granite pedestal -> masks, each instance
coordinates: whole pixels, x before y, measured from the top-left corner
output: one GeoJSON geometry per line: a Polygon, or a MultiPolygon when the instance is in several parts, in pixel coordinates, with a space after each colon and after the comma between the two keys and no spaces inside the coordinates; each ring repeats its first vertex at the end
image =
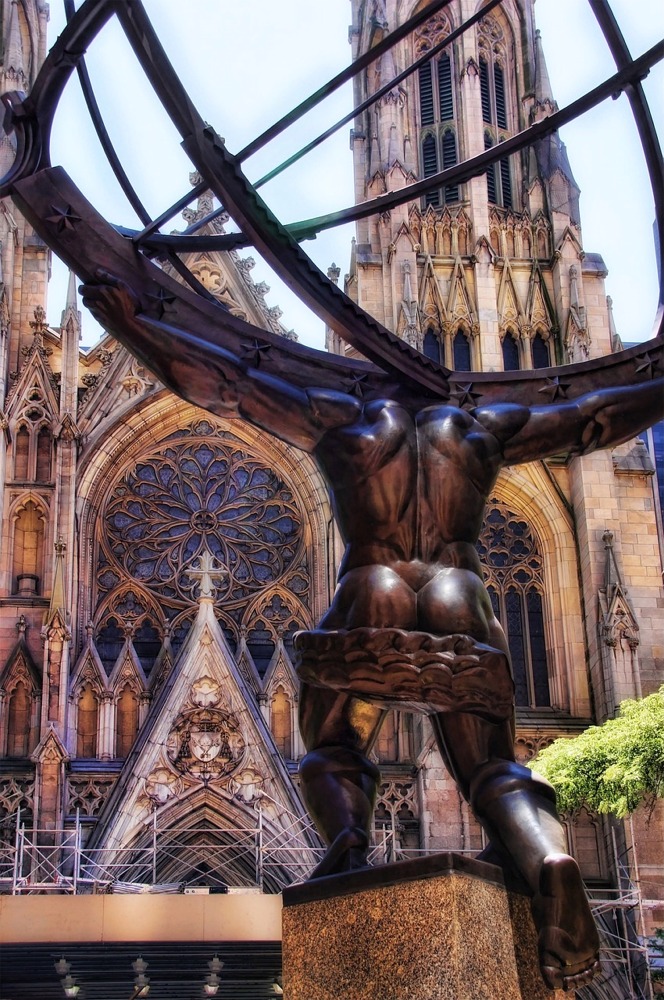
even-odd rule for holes
{"type": "Polygon", "coordinates": [[[564,993],[547,989],[538,973],[536,937],[526,894],[515,885],[506,886],[500,868],[455,854],[443,854],[320,879],[284,890],[283,935],[284,993],[286,1000],[502,1000],[562,1000],[564,993]]]}

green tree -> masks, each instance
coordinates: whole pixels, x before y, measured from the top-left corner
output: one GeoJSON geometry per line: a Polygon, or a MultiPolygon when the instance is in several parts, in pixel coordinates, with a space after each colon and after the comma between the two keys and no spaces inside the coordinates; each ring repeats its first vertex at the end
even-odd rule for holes
{"type": "Polygon", "coordinates": [[[567,813],[581,806],[600,813],[610,813],[620,818],[625,817],[643,803],[651,807],[664,792],[664,685],[659,691],[640,700],[627,700],[621,704],[618,716],[599,726],[592,726],[576,738],[559,738],[541,752],[530,766],[549,780],[556,790],[559,809],[567,813]]]}

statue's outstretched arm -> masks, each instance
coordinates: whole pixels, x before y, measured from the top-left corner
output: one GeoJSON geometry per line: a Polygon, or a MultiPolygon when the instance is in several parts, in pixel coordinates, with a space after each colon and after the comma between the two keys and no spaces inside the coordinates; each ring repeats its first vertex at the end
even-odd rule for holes
{"type": "Polygon", "coordinates": [[[98,272],[99,283],[82,285],[83,301],[104,328],[111,333],[173,392],[192,403],[221,416],[243,418],[305,451],[313,451],[327,429],[349,423],[357,417],[358,402],[352,396],[321,390],[303,390],[281,379],[260,372],[224,348],[193,333],[170,325],[142,313],[140,300],[125,283],[105,272],[98,272]]]}
{"type": "Polygon", "coordinates": [[[585,454],[597,449],[614,447],[636,435],[664,417],[664,379],[660,378],[636,385],[604,389],[584,395],[572,401],[527,408],[508,404],[498,404],[476,410],[476,418],[501,441],[505,464],[509,465],[545,458],[558,453],[585,454]]]}

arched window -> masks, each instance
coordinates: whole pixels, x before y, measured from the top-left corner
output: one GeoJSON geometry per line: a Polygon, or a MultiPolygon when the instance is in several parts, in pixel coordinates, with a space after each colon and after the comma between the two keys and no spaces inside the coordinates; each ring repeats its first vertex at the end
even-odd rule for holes
{"type": "Polygon", "coordinates": [[[28,480],[30,441],[30,435],[27,426],[23,425],[17,429],[14,440],[14,479],[18,481],[23,481],[28,480]]]}
{"type": "Polygon", "coordinates": [[[606,878],[606,857],[603,842],[601,823],[598,817],[591,814],[583,807],[568,822],[568,834],[574,856],[578,863],[584,879],[592,881],[599,881],[606,878]]]}
{"type": "Polygon", "coordinates": [[[271,705],[271,728],[277,748],[285,759],[292,759],[293,754],[292,741],[292,717],[290,700],[283,686],[279,685],[272,698],[271,705]]]}
{"type": "Polygon", "coordinates": [[[32,699],[29,691],[24,681],[18,681],[9,699],[7,717],[7,756],[12,758],[28,756],[30,749],[31,715],[32,709],[32,699]]]}
{"type": "MultiPolygon", "coordinates": [[[[510,108],[510,90],[506,73],[512,62],[510,55],[511,41],[503,27],[502,20],[487,14],[480,22],[478,30],[481,107],[484,130],[484,149],[491,149],[514,132],[513,117],[510,108]]],[[[487,171],[487,193],[489,202],[507,208],[513,207],[512,188],[511,157],[503,157],[487,171]]]]}
{"type": "Polygon", "coordinates": [[[409,850],[418,850],[420,846],[420,825],[416,810],[416,797],[413,782],[408,780],[384,781],[379,791],[374,816],[376,843],[385,845],[385,860],[391,860],[394,849],[409,850]]]}
{"type": "MultiPolygon", "coordinates": [[[[457,134],[454,126],[456,100],[455,95],[453,57],[449,50],[443,50],[419,68],[418,75],[421,175],[425,178],[455,165],[458,161],[457,134]]],[[[415,50],[417,59],[424,55],[450,33],[451,27],[446,15],[439,12],[415,36],[415,50]]],[[[441,207],[442,203],[453,203],[459,200],[459,185],[447,185],[444,190],[434,190],[427,193],[424,199],[425,206],[441,207]]]]}
{"type": "Polygon", "coordinates": [[[99,704],[97,695],[94,689],[90,684],[85,684],[81,690],[78,699],[77,726],[77,756],[83,758],[95,758],[97,754],[99,704]]]}
{"type": "Polygon", "coordinates": [[[441,343],[434,330],[430,328],[425,334],[423,342],[423,352],[425,356],[438,363],[441,361],[441,343]]]}
{"type": "Polygon", "coordinates": [[[124,645],[125,635],[116,618],[110,617],[97,632],[95,643],[98,653],[105,670],[109,675],[124,645]]]}
{"type": "Polygon", "coordinates": [[[149,618],[145,618],[132,637],[132,643],[145,674],[149,676],[161,649],[162,643],[159,631],[155,625],[149,618]]]}
{"type": "Polygon", "coordinates": [[[472,371],[470,341],[466,335],[462,330],[458,330],[453,340],[453,358],[455,371],[472,371]]]}
{"type": "Polygon", "coordinates": [[[128,683],[123,688],[117,701],[116,708],[116,757],[126,757],[131,749],[138,731],[139,713],[139,703],[136,694],[128,683]]]}
{"type": "Polygon", "coordinates": [[[551,705],[549,687],[544,615],[542,558],[538,540],[532,528],[525,519],[494,498],[488,503],[484,526],[477,547],[484,567],[487,587],[494,611],[502,625],[507,637],[515,680],[517,706],[546,707],[551,705]]]}
{"type": "Polygon", "coordinates": [[[533,367],[538,368],[549,367],[551,363],[548,344],[544,339],[541,333],[537,332],[532,341],[532,349],[533,367]]]}
{"type": "Polygon", "coordinates": [[[507,331],[502,342],[502,348],[504,371],[515,371],[520,369],[519,345],[511,331],[507,331]]]}
{"type": "Polygon", "coordinates": [[[33,501],[28,500],[20,510],[14,524],[13,567],[13,593],[31,597],[40,592],[40,585],[43,579],[44,537],[44,514],[33,501]]]}
{"type": "Polygon", "coordinates": [[[52,436],[48,427],[42,426],[39,430],[37,437],[36,472],[36,482],[49,482],[51,478],[52,452],[52,436]]]}

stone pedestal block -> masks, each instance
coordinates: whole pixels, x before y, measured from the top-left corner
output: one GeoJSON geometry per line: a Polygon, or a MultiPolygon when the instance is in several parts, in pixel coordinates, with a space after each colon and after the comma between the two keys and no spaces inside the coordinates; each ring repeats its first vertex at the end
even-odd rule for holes
{"type": "Polygon", "coordinates": [[[283,937],[284,993],[286,1000],[448,1000],[562,1000],[564,993],[547,989],[539,975],[536,940],[527,897],[515,887],[507,888],[498,867],[452,854],[443,854],[325,878],[284,890],[283,937]]]}

